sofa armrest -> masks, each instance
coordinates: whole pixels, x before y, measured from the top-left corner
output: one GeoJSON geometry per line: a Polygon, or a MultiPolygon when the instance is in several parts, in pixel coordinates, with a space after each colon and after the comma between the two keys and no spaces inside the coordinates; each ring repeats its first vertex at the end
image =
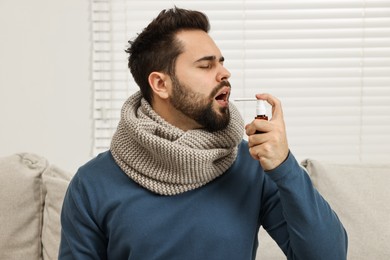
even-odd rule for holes
{"type": "Polygon", "coordinates": [[[65,172],[54,166],[50,165],[44,157],[30,153],[22,153],[0,158],[0,223],[0,259],[57,259],[58,254],[60,226],[59,216],[65,191],[71,177],[69,173],[65,172]]]}

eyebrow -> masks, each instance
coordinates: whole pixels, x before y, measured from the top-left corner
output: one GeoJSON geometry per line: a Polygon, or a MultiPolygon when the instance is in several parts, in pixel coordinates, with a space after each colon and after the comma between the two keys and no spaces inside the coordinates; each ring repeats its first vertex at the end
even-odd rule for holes
{"type": "MultiPolygon", "coordinates": [[[[199,59],[195,61],[195,63],[203,61],[213,61],[217,59],[216,56],[212,55],[210,56],[206,56],[199,59]]],[[[223,62],[225,59],[222,55],[219,59],[219,62],[223,62]]]]}

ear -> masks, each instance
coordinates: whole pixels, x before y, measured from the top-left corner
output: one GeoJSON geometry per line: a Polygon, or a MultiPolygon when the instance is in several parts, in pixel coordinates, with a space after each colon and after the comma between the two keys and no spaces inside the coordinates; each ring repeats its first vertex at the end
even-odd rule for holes
{"type": "Polygon", "coordinates": [[[169,96],[168,88],[166,82],[169,77],[165,74],[160,72],[151,72],[148,78],[149,84],[155,96],[156,95],[158,96],[162,99],[167,99],[169,96]]]}

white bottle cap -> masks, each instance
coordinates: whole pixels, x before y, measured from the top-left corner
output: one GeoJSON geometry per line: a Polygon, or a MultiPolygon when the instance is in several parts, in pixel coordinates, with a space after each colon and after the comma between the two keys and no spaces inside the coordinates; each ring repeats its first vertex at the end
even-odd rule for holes
{"type": "Polygon", "coordinates": [[[257,100],[256,109],[256,114],[259,115],[266,115],[266,108],[264,100],[257,100]]]}

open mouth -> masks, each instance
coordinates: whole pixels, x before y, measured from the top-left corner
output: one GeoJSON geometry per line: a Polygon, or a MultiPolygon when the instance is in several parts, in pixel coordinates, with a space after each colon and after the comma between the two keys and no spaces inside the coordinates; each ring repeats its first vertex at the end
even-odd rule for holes
{"type": "Polygon", "coordinates": [[[215,100],[221,105],[226,106],[228,103],[228,101],[230,93],[230,89],[229,88],[225,88],[223,89],[216,95],[215,100]]]}
{"type": "Polygon", "coordinates": [[[218,101],[219,100],[223,101],[227,101],[228,99],[228,92],[222,92],[222,93],[218,95],[215,99],[218,101]]]}

